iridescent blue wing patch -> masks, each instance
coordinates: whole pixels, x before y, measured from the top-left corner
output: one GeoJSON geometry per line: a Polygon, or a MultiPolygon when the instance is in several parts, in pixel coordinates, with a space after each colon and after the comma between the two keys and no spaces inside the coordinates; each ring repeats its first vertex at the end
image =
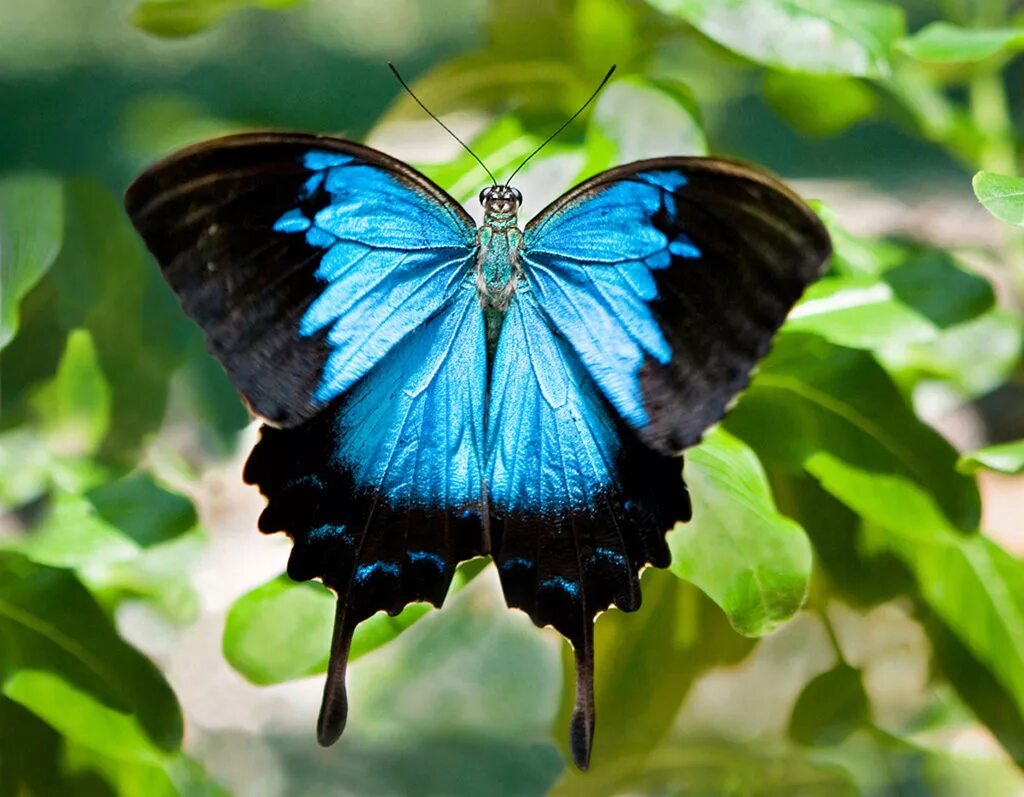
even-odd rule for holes
{"type": "Polygon", "coordinates": [[[670,562],[663,535],[678,521],[689,520],[690,506],[678,455],[724,414],[802,291],[817,276],[831,249],[827,234],[813,212],[781,183],[746,167],[716,160],[676,158],[636,163],[598,175],[561,197],[526,226],[520,264],[523,277],[502,328],[492,375],[487,440],[487,473],[493,513],[493,549],[508,604],[526,610],[538,625],[553,625],[573,643],[577,661],[576,709],[570,732],[575,763],[587,767],[594,727],[592,622],[595,615],[612,604],[631,612],[640,606],[638,572],[646,563],[663,568],[670,562]]]}
{"type": "Polygon", "coordinates": [[[403,338],[453,298],[463,278],[473,269],[475,226],[466,212],[440,189],[406,165],[372,149],[332,138],[299,134],[242,134],[204,143],[176,154],[147,170],[128,188],[125,207],[187,312],[203,329],[209,348],[222,364],[254,413],[276,425],[290,426],[311,417],[353,384],[403,338]]]}
{"type": "Polygon", "coordinates": [[[337,622],[318,733],[322,744],[334,742],[343,730],[347,713],[344,678],[349,643],[356,624],[381,609],[395,614],[411,601],[443,602],[457,563],[484,552],[483,441],[486,363],[483,317],[473,281],[476,230],[466,212],[424,176],[379,152],[337,139],[295,134],[256,134],[227,137],[188,149],[148,169],[127,191],[126,208],[189,315],[203,328],[208,344],[254,412],[283,429],[265,426],[244,473],[269,499],[259,525],[266,532],[286,531],[295,540],[288,571],[296,579],[320,578],[338,593],[337,622]]]}
{"type": "Polygon", "coordinates": [[[771,339],[806,286],[816,278],[831,249],[827,233],[813,212],[786,186],[762,173],[731,162],[700,158],[668,158],[631,164],[593,177],[554,202],[525,227],[524,271],[546,316],[577,353],[606,398],[651,447],[670,455],[698,442],[704,430],[721,418],[730,402],[747,383],[753,366],[767,352],[771,339]]]}

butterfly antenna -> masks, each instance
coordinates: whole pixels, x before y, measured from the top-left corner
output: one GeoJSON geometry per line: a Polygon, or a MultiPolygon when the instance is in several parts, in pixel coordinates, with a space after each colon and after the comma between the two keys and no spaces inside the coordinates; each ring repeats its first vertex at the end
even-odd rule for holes
{"type": "Polygon", "coordinates": [[[505,184],[507,188],[512,179],[526,164],[530,160],[567,127],[582,113],[597,96],[608,81],[616,69],[616,65],[613,64],[598,86],[582,106],[552,134],[522,161],[509,177],[505,184]]]}
{"type": "Polygon", "coordinates": [[[425,106],[423,102],[418,98],[406,82],[402,77],[393,63],[388,62],[388,66],[402,86],[417,104],[435,121],[445,130],[470,154],[489,176],[494,186],[498,185],[496,180],[491,172],[484,163],[461,138],[454,133],[443,121],[425,106]]]}

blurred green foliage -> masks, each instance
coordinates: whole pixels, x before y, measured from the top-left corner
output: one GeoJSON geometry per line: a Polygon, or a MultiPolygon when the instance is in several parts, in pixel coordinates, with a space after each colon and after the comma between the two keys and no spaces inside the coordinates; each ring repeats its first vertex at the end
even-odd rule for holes
{"type": "MultiPolygon", "coordinates": [[[[1024,26],[1005,0],[479,0],[426,5],[411,0],[146,0],[135,2],[0,1],[0,402],[0,795],[439,794],[845,794],[1012,795],[1024,789],[1024,564],[983,533],[977,474],[1020,474],[1024,458],[1024,419],[1006,406],[1021,401],[1024,280],[1024,185],[1019,124],[1024,26]],[[246,414],[130,230],[116,195],[143,165],[182,144],[239,128],[277,126],[338,131],[404,156],[471,206],[482,182],[477,165],[401,94],[383,66],[391,59],[412,73],[419,96],[467,137],[497,175],[507,174],[585,99],[610,61],[620,69],[591,110],[516,178],[531,213],[578,180],[620,162],[664,154],[722,154],[755,160],[792,177],[851,181],[915,205],[937,199],[969,217],[974,196],[996,219],[980,216],[986,242],[955,227],[883,237],[860,234],[841,190],[817,206],[837,249],[830,270],[800,302],[737,408],[686,459],[696,518],[671,533],[672,568],[644,573],[644,608],[635,616],[609,610],[596,623],[598,733],[590,774],[569,770],[559,755],[572,696],[569,660],[559,670],[548,640],[504,613],[483,561],[464,564],[445,613],[417,606],[364,623],[354,642],[353,727],[341,749],[315,753],[312,734],[272,728],[258,736],[285,769],[277,788],[227,765],[198,722],[192,735],[165,674],[123,638],[123,612],[139,604],[172,628],[186,627],[204,612],[193,574],[209,538],[193,504],[208,472],[239,453],[246,414]],[[933,396],[981,413],[986,447],[960,454],[920,416],[933,396]]],[[[333,601],[326,589],[280,576],[239,596],[224,617],[223,656],[248,681],[266,686],[323,672],[333,601]]]]}

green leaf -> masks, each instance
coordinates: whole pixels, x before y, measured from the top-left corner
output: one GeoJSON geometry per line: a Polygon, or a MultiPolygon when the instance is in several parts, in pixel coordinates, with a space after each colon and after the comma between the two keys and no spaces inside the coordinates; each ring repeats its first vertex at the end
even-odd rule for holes
{"type": "Polygon", "coordinates": [[[185,577],[200,559],[208,544],[208,535],[196,528],[167,542],[144,549],[130,559],[114,562],[96,572],[94,568],[88,565],[81,571],[93,593],[107,605],[114,605],[123,599],[145,600],[171,621],[182,624],[194,621],[199,613],[199,598],[189,579],[185,577]]]}
{"type": "Polygon", "coordinates": [[[63,194],[60,182],[53,178],[35,175],[0,177],[0,309],[0,351],[4,348],[16,333],[19,322],[18,309],[20,301],[41,278],[53,263],[62,245],[63,233],[63,194]]]}
{"type": "Polygon", "coordinates": [[[110,788],[96,773],[89,771],[72,771],[66,764],[66,743],[53,729],[32,713],[17,703],[4,697],[0,690],[0,759],[4,763],[0,768],[0,795],[73,795],[77,797],[111,797],[110,788]]]}
{"type": "Polygon", "coordinates": [[[119,786],[118,794],[137,794],[152,797],[174,796],[189,797],[224,795],[222,791],[206,778],[197,766],[180,755],[167,752],[154,745],[134,716],[111,709],[87,692],[70,685],[57,675],[44,671],[22,670],[4,682],[2,690],[7,697],[23,706],[59,732],[70,744],[75,764],[87,764],[100,770],[109,781],[119,786]]]}
{"type": "Polygon", "coordinates": [[[596,103],[589,122],[591,130],[599,133],[614,144],[614,161],[618,163],[670,155],[706,155],[708,150],[705,135],[692,110],[692,101],[685,87],[666,83],[654,83],[635,76],[614,80],[603,90],[596,103]]]}
{"type": "MultiPolygon", "coordinates": [[[[474,151],[488,166],[496,176],[510,173],[543,140],[525,130],[521,122],[514,117],[506,117],[497,121],[472,140],[471,145],[474,151]]],[[[418,164],[419,168],[429,177],[447,190],[461,202],[467,203],[476,198],[482,186],[486,184],[486,176],[474,158],[465,152],[442,164],[418,164]]]]}
{"type": "MultiPolygon", "coordinates": [[[[573,39],[574,24],[579,25],[578,16],[566,13],[568,6],[559,0],[492,0],[489,4],[492,8],[487,31],[492,49],[504,57],[532,58],[549,56],[553,53],[561,53],[563,63],[569,63],[566,57],[566,44],[573,39]]],[[[590,3],[591,7],[596,9],[595,4],[590,3]]]]}
{"type": "Polygon", "coordinates": [[[172,620],[183,622],[194,619],[198,602],[190,582],[181,575],[195,562],[206,542],[190,500],[162,488],[147,474],[138,473],[107,482],[109,475],[101,473],[90,481],[101,483],[82,493],[67,487],[85,487],[89,484],[74,485],[66,475],[57,486],[42,516],[24,533],[0,538],[0,547],[18,552],[41,564],[74,569],[96,598],[110,608],[126,598],[146,600],[172,620]]]}
{"type": "Polygon", "coordinates": [[[813,332],[838,345],[873,349],[935,340],[943,330],[975,319],[994,306],[994,293],[988,281],[963,269],[951,256],[940,250],[923,249],[905,251],[905,260],[900,265],[885,269],[878,277],[858,276],[827,276],[811,286],[787,320],[787,330],[797,332],[813,332]]]}
{"type": "Polygon", "coordinates": [[[714,41],[759,63],[800,72],[865,76],[886,76],[890,71],[889,51],[893,42],[904,34],[904,18],[902,10],[896,5],[868,0],[649,0],[656,8],[684,19],[714,41]]]}
{"type": "Polygon", "coordinates": [[[104,755],[123,760],[159,763],[167,754],[153,744],[134,716],[109,708],[87,692],[70,685],[52,671],[20,670],[6,679],[2,688],[5,695],[31,711],[67,737],[104,755]]]}
{"type": "Polygon", "coordinates": [[[954,687],[957,693],[975,715],[996,737],[1019,767],[1024,768],[1024,713],[1017,708],[1011,695],[1002,684],[932,612],[922,609],[917,613],[924,614],[924,625],[931,643],[936,667],[954,687]]]}
{"type": "MultiPolygon", "coordinates": [[[[638,773],[644,772],[646,758],[671,729],[681,706],[700,673],[714,666],[738,662],[752,650],[754,642],[736,634],[721,612],[696,589],[663,571],[648,569],[643,575],[643,610],[631,615],[615,609],[600,614],[595,625],[595,698],[598,724],[590,770],[584,774],[569,768],[550,793],[562,797],[569,795],[623,794],[638,773]]],[[[567,753],[567,729],[574,702],[574,668],[567,644],[563,649],[563,692],[561,709],[553,725],[553,736],[567,753]]]]}
{"type": "Polygon", "coordinates": [[[796,129],[809,135],[822,137],[836,135],[858,122],[873,116],[878,104],[874,92],[862,81],[845,76],[811,75],[770,71],[765,74],[763,85],[764,98],[784,120],[796,129]]]}
{"type": "Polygon", "coordinates": [[[844,768],[828,761],[823,762],[801,750],[780,745],[772,739],[760,739],[742,744],[722,740],[682,736],[670,738],[649,752],[645,766],[639,767],[634,759],[619,759],[595,772],[566,774],[560,784],[570,780],[575,788],[571,790],[560,788],[552,793],[582,795],[589,797],[619,797],[623,795],[670,795],[674,797],[781,797],[788,794],[797,797],[862,797],[869,794],[879,797],[887,793],[866,791],[856,788],[850,775],[844,768]]]}
{"type": "Polygon", "coordinates": [[[33,400],[52,449],[66,455],[83,455],[95,452],[110,426],[111,404],[110,388],[101,369],[93,339],[86,329],[71,331],[55,377],[52,382],[42,388],[33,400]]]}
{"type": "Polygon", "coordinates": [[[3,540],[3,546],[23,554],[39,564],[82,570],[88,569],[93,573],[114,563],[129,561],[138,555],[139,547],[99,517],[90,503],[80,495],[69,493],[57,493],[52,497],[46,512],[34,526],[21,535],[3,540]]]}
{"type": "Polygon", "coordinates": [[[1012,475],[1024,472],[1024,439],[1011,442],[993,445],[965,454],[958,460],[957,467],[961,472],[970,474],[985,469],[1012,475]]]}
{"type": "Polygon", "coordinates": [[[800,608],[805,597],[812,566],[811,546],[800,525],[777,512],[764,471],[754,452],[735,437],[717,428],[696,448],[687,453],[685,475],[695,509],[692,522],[678,525],[668,538],[672,555],[671,572],[695,584],[720,606],[738,632],[751,637],[762,636],[790,618],[800,608]]]}
{"type": "Polygon", "coordinates": [[[882,278],[836,276],[823,278],[809,288],[787,319],[787,331],[814,333],[837,345],[870,349],[888,344],[895,340],[914,342],[933,339],[939,331],[926,318],[896,298],[891,285],[882,278]]]}
{"type": "Polygon", "coordinates": [[[808,467],[824,486],[865,518],[864,536],[871,549],[890,552],[900,558],[913,573],[924,600],[966,647],[997,676],[1015,700],[1018,711],[1024,712],[1024,565],[981,534],[964,535],[951,526],[929,494],[903,476],[882,475],[847,463],[820,452],[808,467]]]}
{"type": "Polygon", "coordinates": [[[142,547],[147,547],[170,540],[194,528],[198,521],[194,506],[190,500],[179,494],[171,492],[155,482],[152,476],[144,473],[134,473],[93,489],[85,495],[100,518],[142,547]]]}
{"type": "Polygon", "coordinates": [[[995,389],[1007,381],[1018,363],[1024,341],[1024,323],[1018,315],[1002,308],[995,308],[973,320],[942,331],[934,339],[913,343],[890,342],[875,351],[888,372],[896,377],[902,384],[911,385],[922,379],[940,380],[948,383],[966,397],[980,396],[995,389]]]}
{"type": "Polygon", "coordinates": [[[258,7],[270,9],[286,8],[302,0],[142,0],[134,9],[132,19],[135,25],[149,33],[165,37],[183,37],[195,34],[216,24],[229,15],[246,7],[258,7]]]}
{"type": "Polygon", "coordinates": [[[981,170],[973,178],[973,189],[978,200],[993,216],[1006,223],[1018,226],[1024,226],[1024,178],[1002,175],[981,170]]]}
{"type": "MultiPolygon", "coordinates": [[[[151,662],[120,639],[112,625],[89,594],[70,572],[34,564],[16,554],[0,553],[0,637],[4,643],[0,650],[0,682],[6,687],[17,674],[26,670],[47,672],[113,710],[132,714],[151,741],[163,751],[175,751],[181,746],[182,718],[174,695],[164,678],[151,662]]],[[[53,694],[47,712],[56,714],[61,711],[60,695],[53,694]]]]}
{"type": "Polygon", "coordinates": [[[1024,28],[965,28],[943,21],[938,21],[928,25],[913,35],[897,43],[897,47],[919,61],[930,63],[964,63],[980,61],[1000,53],[1015,51],[1024,48],[1024,28]]]}
{"type": "MultiPolygon", "coordinates": [[[[871,607],[914,591],[913,579],[900,561],[890,554],[867,550],[861,538],[862,519],[849,507],[827,491],[807,472],[794,472],[788,468],[776,467],[769,474],[774,494],[782,511],[788,516],[799,520],[812,542],[815,560],[815,576],[820,590],[822,580],[827,583],[829,594],[841,597],[845,601],[861,607],[871,607]]],[[[812,580],[812,595],[816,589],[812,580]]]]}
{"type": "MultiPolygon", "coordinates": [[[[272,684],[325,672],[329,661],[331,636],[337,599],[330,590],[316,582],[294,582],[284,574],[242,595],[228,611],[222,643],[224,656],[234,669],[254,684],[272,684]]],[[[355,633],[350,651],[349,662],[388,643],[429,612],[431,607],[424,603],[412,603],[396,616],[379,613],[360,624],[355,633]]],[[[453,580],[450,594],[462,589],[483,569],[487,560],[479,559],[460,565],[453,580]]]]}
{"type": "Polygon", "coordinates": [[[316,674],[325,670],[334,620],[335,598],[329,589],[316,582],[294,582],[284,574],[252,590],[236,600],[228,612],[222,642],[223,653],[229,664],[249,681],[256,684],[271,684],[316,674]]]}
{"type": "Polygon", "coordinates": [[[765,465],[779,465],[794,470],[806,469],[815,456],[826,454],[875,474],[904,476],[936,498],[944,514],[959,528],[976,530],[981,508],[974,480],[955,473],[956,451],[937,433],[917,419],[889,377],[868,353],[832,345],[818,337],[785,333],[778,337],[772,354],[764,360],[749,389],[726,420],[725,427],[753,447],[765,465]]]}
{"type": "Polygon", "coordinates": [[[802,690],[793,709],[789,726],[789,734],[798,743],[809,746],[826,746],[838,744],[854,731],[870,722],[870,705],[859,671],[844,663],[813,678],[802,690]]]}
{"type": "Polygon", "coordinates": [[[106,470],[91,459],[62,455],[55,450],[51,440],[29,425],[23,425],[0,435],[0,510],[8,510],[23,506],[41,497],[49,490],[57,490],[70,493],[78,493],[108,478],[106,470]]]}
{"type": "Polygon", "coordinates": [[[902,263],[906,257],[906,249],[903,245],[883,239],[868,238],[850,233],[840,222],[837,214],[833,209],[821,202],[812,200],[811,205],[827,227],[833,247],[833,255],[830,262],[832,271],[842,276],[877,277],[883,272],[902,263]]]}
{"type": "MultiPolygon", "coordinates": [[[[522,23],[530,29],[527,38],[510,44],[506,53],[495,57],[493,50],[502,50],[500,41],[493,41],[492,51],[451,59],[415,81],[414,89],[435,114],[442,115],[456,111],[470,109],[477,113],[490,109],[505,117],[511,107],[523,118],[528,114],[533,122],[544,122],[543,128],[530,131],[545,136],[552,130],[548,126],[553,120],[556,126],[581,106],[594,90],[594,83],[600,76],[581,72],[564,58],[564,41],[550,49],[532,47],[551,35],[558,23],[546,24],[538,19],[536,10],[517,2],[510,5],[510,13],[523,13],[522,23]]],[[[401,96],[377,124],[385,125],[400,119],[421,121],[423,112],[410,97],[401,96]]],[[[508,34],[511,27],[507,17],[496,26],[495,32],[501,36],[508,34]]],[[[562,22],[565,15],[552,8],[552,15],[562,22]]]]}
{"type": "MultiPolygon", "coordinates": [[[[994,755],[982,755],[926,740],[916,741],[917,736],[902,737],[876,727],[855,731],[837,745],[808,750],[809,757],[820,764],[828,763],[846,773],[856,787],[849,794],[865,796],[927,795],[931,797],[960,797],[983,794],[987,797],[1014,797],[1019,792],[1020,776],[1009,763],[994,755]]],[[[941,735],[956,734],[956,727],[950,727],[941,735]]],[[[804,792],[799,786],[790,792],[802,796],[804,792]]],[[[825,797],[833,793],[827,789],[819,793],[825,797]]]]}
{"type": "Polygon", "coordinates": [[[572,13],[573,35],[577,58],[586,68],[596,70],[607,69],[610,63],[626,64],[631,62],[638,46],[642,40],[637,29],[640,22],[640,6],[623,0],[577,0],[572,13]]]}
{"type": "Polygon", "coordinates": [[[131,227],[118,201],[99,185],[84,179],[67,183],[65,245],[46,279],[52,285],[54,300],[48,312],[65,329],[85,328],[90,331],[103,373],[111,387],[112,415],[118,422],[110,426],[100,451],[101,459],[132,467],[145,434],[155,430],[163,419],[170,377],[189,354],[200,357],[202,337],[197,328],[181,311],[180,306],[155,265],[145,255],[140,239],[131,227]]]}

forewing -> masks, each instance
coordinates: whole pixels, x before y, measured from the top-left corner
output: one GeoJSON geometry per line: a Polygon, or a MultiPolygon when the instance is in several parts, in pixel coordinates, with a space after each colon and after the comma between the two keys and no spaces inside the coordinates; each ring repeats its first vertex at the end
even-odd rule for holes
{"type": "Polygon", "coordinates": [[[621,421],[571,346],[550,325],[529,287],[520,287],[507,310],[493,365],[487,428],[487,479],[492,515],[492,551],[508,604],[525,610],[538,625],[552,625],[573,643],[577,660],[577,708],[572,725],[572,747],[577,764],[586,767],[593,730],[593,660],[592,627],[594,616],[613,603],[627,612],[640,608],[639,570],[648,563],[665,568],[670,560],[663,533],[677,521],[690,518],[690,503],[681,474],[681,460],[664,458],[642,444],[629,426],[621,421]]]}
{"type": "Polygon", "coordinates": [[[474,224],[462,208],[430,181],[407,166],[374,150],[335,138],[289,133],[258,133],[226,137],[183,150],[150,168],[127,189],[126,209],[186,311],[205,332],[207,343],[255,414],[277,425],[289,426],[311,417],[365,375],[394,345],[451,301],[473,262],[474,224]]]}
{"type": "Polygon", "coordinates": [[[786,186],[757,170],[729,162],[703,158],[669,158],[635,163],[596,176],[559,199],[529,223],[525,231],[524,272],[545,315],[576,352],[603,394],[649,446],[665,454],[676,453],[698,442],[703,432],[721,418],[730,402],[747,383],[754,365],[768,351],[771,339],[807,285],[817,277],[831,250],[827,233],[815,214],[786,186]]]}

